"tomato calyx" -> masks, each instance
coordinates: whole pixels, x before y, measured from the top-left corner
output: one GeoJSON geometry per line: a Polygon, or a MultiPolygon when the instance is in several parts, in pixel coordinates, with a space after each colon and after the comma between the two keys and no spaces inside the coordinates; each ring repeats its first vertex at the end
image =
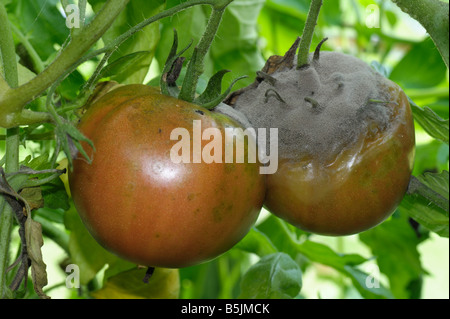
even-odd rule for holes
{"type": "MultiPolygon", "coordinates": [[[[179,87],[176,82],[180,76],[182,68],[186,58],[181,56],[185,52],[191,47],[192,41],[184,48],[177,53],[178,47],[178,35],[176,30],[174,30],[174,37],[172,46],[164,67],[160,81],[161,92],[166,95],[168,95],[176,98],[180,98],[180,94],[183,89],[183,86],[179,87]]],[[[209,79],[206,89],[202,93],[195,97],[192,103],[203,107],[210,110],[214,109],[218,105],[230,94],[232,88],[237,81],[247,77],[248,76],[241,76],[232,81],[228,88],[222,93],[222,82],[224,75],[230,72],[230,70],[220,70],[209,79]]],[[[196,51],[195,49],[191,59],[191,60],[195,59],[196,51]]]]}

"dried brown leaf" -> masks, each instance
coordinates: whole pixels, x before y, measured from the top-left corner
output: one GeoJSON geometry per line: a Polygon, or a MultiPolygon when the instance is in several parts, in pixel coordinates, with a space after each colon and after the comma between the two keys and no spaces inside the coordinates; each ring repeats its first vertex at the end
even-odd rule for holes
{"type": "Polygon", "coordinates": [[[27,249],[28,257],[31,262],[31,273],[34,289],[40,298],[45,299],[51,298],[43,292],[43,287],[48,284],[47,278],[46,265],[43,260],[41,249],[43,245],[42,228],[41,224],[33,220],[29,215],[25,223],[25,234],[27,249]]]}

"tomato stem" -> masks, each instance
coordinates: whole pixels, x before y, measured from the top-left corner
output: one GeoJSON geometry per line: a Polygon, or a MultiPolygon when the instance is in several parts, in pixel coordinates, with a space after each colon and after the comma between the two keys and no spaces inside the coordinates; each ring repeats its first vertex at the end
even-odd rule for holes
{"type": "MultiPolygon", "coordinates": [[[[14,88],[18,86],[18,72],[16,58],[15,47],[10,25],[4,5],[0,3],[0,52],[1,56],[0,63],[3,63],[4,79],[10,88],[14,88]]],[[[8,290],[6,283],[6,272],[9,252],[9,248],[13,219],[13,211],[11,206],[7,204],[3,195],[0,199],[0,298],[4,297],[8,290]]],[[[6,172],[16,172],[19,168],[19,147],[20,141],[18,128],[9,128],[6,132],[5,168],[6,172]]]]}
{"type": "Polygon", "coordinates": [[[309,52],[312,41],[313,36],[315,27],[317,23],[318,18],[323,1],[324,0],[312,0],[303,32],[300,42],[299,47],[297,65],[297,70],[307,65],[308,63],[309,52]]]}
{"type": "Polygon", "coordinates": [[[23,46],[24,46],[32,61],[34,69],[37,73],[39,73],[43,71],[45,67],[43,62],[33,46],[28,39],[21,31],[21,30],[14,25],[15,24],[10,24],[12,31],[23,46]]]}
{"type": "Polygon", "coordinates": [[[153,267],[148,267],[144,277],[142,281],[147,284],[149,283],[149,281],[155,270],[155,268],[153,267]]]}
{"type": "MultiPolygon", "coordinates": [[[[54,84],[59,79],[63,78],[69,74],[81,64],[101,54],[114,51],[126,40],[141,29],[150,24],[163,18],[171,16],[188,8],[198,5],[210,5],[217,11],[223,11],[232,0],[192,0],[181,3],[139,23],[101,49],[85,54],[88,49],[100,38],[127,4],[129,0],[111,0],[106,2],[102,9],[90,23],[84,26],[75,32],[70,33],[72,36],[68,44],[64,46],[57,58],[46,68],[35,77],[26,83],[14,89],[7,85],[3,78],[0,76],[0,126],[7,128],[22,125],[50,121],[50,116],[42,114],[36,114],[32,116],[29,114],[22,114],[23,107],[29,102],[35,99],[44,91],[54,84]]],[[[4,17],[0,18],[1,22],[7,21],[5,9],[4,17]]],[[[200,52],[205,50],[200,45],[200,52]]],[[[5,39],[2,35],[0,40],[5,39]]]]}
{"type": "Polygon", "coordinates": [[[3,4],[0,4],[0,51],[1,57],[0,62],[3,61],[4,78],[10,87],[14,88],[18,86],[18,73],[15,50],[14,41],[12,36],[11,27],[8,19],[6,10],[3,4]]]}
{"type": "MultiPolygon", "coordinates": [[[[8,115],[20,112],[27,103],[34,99],[50,86],[68,70],[72,68],[80,58],[106,31],[126,5],[129,0],[111,0],[106,2],[102,9],[96,16],[92,22],[84,27],[82,31],[78,32],[62,50],[58,56],[46,69],[31,80],[24,84],[16,88],[9,88],[0,97],[0,106],[2,109],[0,119],[0,125],[7,127],[12,127],[24,124],[17,120],[17,118],[10,119],[8,115]]],[[[2,17],[0,21],[9,21],[2,17]]]]}
{"type": "Polygon", "coordinates": [[[204,59],[214,39],[221,21],[225,8],[225,6],[218,9],[213,7],[206,29],[196,48],[195,49],[187,68],[186,75],[184,79],[180,93],[178,98],[189,102],[194,101],[197,86],[199,78],[204,71],[204,59]]]}

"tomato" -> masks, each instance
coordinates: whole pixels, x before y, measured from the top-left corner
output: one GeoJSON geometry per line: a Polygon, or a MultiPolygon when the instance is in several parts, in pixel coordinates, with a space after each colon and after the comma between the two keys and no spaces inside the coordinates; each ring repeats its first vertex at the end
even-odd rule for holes
{"type": "MultiPolygon", "coordinates": [[[[185,128],[193,137],[193,120],[200,121],[203,133],[206,128],[216,128],[223,132],[226,127],[239,127],[233,120],[198,106],[161,94],[154,89],[144,85],[125,85],[112,90],[97,100],[89,107],[79,123],[79,128],[94,144],[93,160],[90,165],[80,155],[75,159],[69,182],[74,203],[85,225],[94,238],[108,250],[133,262],[152,267],[178,268],[194,265],[214,258],[228,250],[245,236],[256,220],[263,203],[265,191],[265,177],[259,173],[259,163],[228,163],[223,162],[177,163],[171,160],[171,150],[178,140],[171,140],[171,132],[177,128],[185,128]]],[[[201,140],[202,148],[207,144],[208,140],[201,140]]]]}
{"type": "Polygon", "coordinates": [[[388,89],[391,99],[387,106],[395,111],[391,115],[389,128],[372,135],[361,136],[355,144],[341,152],[332,163],[326,165],[313,158],[305,158],[299,162],[280,158],[278,172],[267,177],[267,196],[265,204],[270,211],[301,229],[311,232],[326,235],[347,235],[361,232],[377,225],[391,215],[401,201],[407,189],[412,171],[415,145],[412,113],[406,96],[396,84],[392,83],[388,89]]]}
{"type": "Polygon", "coordinates": [[[310,232],[326,235],[346,235],[361,232],[377,225],[390,216],[404,196],[411,176],[415,148],[414,125],[411,110],[406,96],[397,85],[377,73],[361,60],[351,56],[335,52],[311,53],[310,64],[300,69],[284,61],[294,56],[288,54],[282,59],[276,56],[270,58],[256,82],[233,96],[228,101],[248,118],[252,126],[260,128],[278,128],[278,141],[279,151],[277,172],[267,176],[267,185],[265,205],[269,211],[297,227],[310,232]]]}

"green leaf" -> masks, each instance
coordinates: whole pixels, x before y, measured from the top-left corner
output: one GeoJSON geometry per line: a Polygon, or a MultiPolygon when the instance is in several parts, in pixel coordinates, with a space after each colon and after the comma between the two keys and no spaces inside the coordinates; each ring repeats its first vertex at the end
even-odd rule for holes
{"type": "MultiPolygon", "coordinates": [[[[288,51],[291,46],[299,35],[300,30],[304,29],[304,25],[309,8],[309,4],[308,1],[295,1],[267,1],[265,6],[258,17],[259,23],[258,27],[261,35],[267,43],[267,49],[274,54],[281,55],[288,51]],[[285,6],[281,4],[283,2],[290,2],[292,6],[285,6]],[[294,6],[301,6],[301,8],[297,8],[294,6]]],[[[316,30],[320,30],[318,27],[316,30]]]]}
{"type": "Polygon", "coordinates": [[[235,247],[244,251],[248,252],[253,253],[261,257],[270,254],[277,252],[276,248],[269,238],[266,235],[256,228],[252,228],[247,234],[235,247]]]}
{"type": "Polygon", "coordinates": [[[319,22],[317,23],[322,23],[322,21],[325,21],[326,25],[330,26],[331,25],[336,25],[340,26],[343,22],[341,17],[342,13],[342,11],[340,8],[340,0],[337,0],[333,1],[324,1],[321,10],[319,17],[319,22]]]}
{"type": "Polygon", "coordinates": [[[68,194],[67,193],[64,184],[60,178],[56,178],[45,184],[40,186],[41,187],[42,195],[44,202],[45,207],[51,209],[59,209],[68,210],[70,207],[68,194]]]}
{"type": "Polygon", "coordinates": [[[308,240],[300,244],[299,249],[304,256],[306,256],[309,260],[323,264],[331,267],[338,271],[347,277],[350,278],[354,286],[358,291],[362,297],[371,299],[376,298],[392,298],[391,294],[387,288],[380,284],[377,286],[371,286],[367,284],[368,279],[370,279],[370,275],[365,273],[356,267],[357,266],[367,261],[367,259],[357,254],[341,254],[337,253],[328,246],[308,240]]]}
{"type": "Polygon", "coordinates": [[[141,51],[137,52],[134,52],[121,57],[105,66],[100,73],[99,79],[109,77],[113,80],[115,80],[128,74],[132,74],[138,71],[142,68],[149,67],[145,63],[152,54],[152,52],[146,51],[141,51]]]}
{"type": "Polygon", "coordinates": [[[385,15],[387,20],[389,23],[391,27],[395,27],[398,21],[397,15],[392,11],[388,10],[384,10],[385,15]]]}
{"type": "Polygon", "coordinates": [[[299,253],[298,248],[299,243],[297,239],[297,235],[294,227],[285,222],[281,219],[272,214],[271,213],[267,219],[266,219],[256,227],[256,229],[270,239],[271,243],[275,246],[276,250],[282,252],[289,254],[294,260],[299,253]]]}
{"type": "Polygon", "coordinates": [[[29,41],[43,61],[47,60],[55,51],[54,45],[57,44],[61,45],[65,40],[69,34],[69,30],[66,26],[64,18],[58,10],[56,5],[60,0],[37,0],[33,1],[23,0],[12,1],[8,7],[9,17],[12,23],[16,25],[28,39],[29,41]]]}
{"type": "MultiPolygon", "coordinates": [[[[210,50],[210,56],[214,62],[212,74],[223,69],[231,70],[234,78],[245,76],[253,75],[264,66],[265,60],[261,52],[258,47],[259,36],[258,19],[260,13],[264,5],[264,0],[249,1],[241,0],[234,0],[227,8],[223,16],[223,19],[214,42],[210,50]]],[[[249,78],[239,82],[236,86],[237,89],[247,85],[253,82],[254,78],[249,78]]],[[[222,89],[226,90],[232,81],[224,81],[222,89]]]]}
{"type": "Polygon", "coordinates": [[[156,268],[154,272],[150,278],[148,283],[144,283],[143,280],[146,272],[146,268],[137,268],[120,273],[107,279],[103,287],[99,290],[93,292],[92,297],[99,299],[174,299],[178,298],[180,286],[179,281],[179,273],[178,269],[172,269],[156,268]]]}
{"type": "Polygon", "coordinates": [[[61,83],[58,87],[58,91],[61,95],[63,97],[69,100],[74,100],[76,99],[81,88],[85,81],[83,77],[79,71],[75,69],[75,71],[69,74],[61,83]]]}
{"type": "Polygon", "coordinates": [[[391,218],[378,226],[360,234],[359,237],[371,250],[376,259],[381,272],[387,275],[390,284],[390,288],[395,298],[411,298],[412,294],[408,287],[413,283],[420,279],[424,272],[422,268],[420,257],[417,247],[420,241],[412,227],[411,227],[405,214],[394,214],[391,218]]]}
{"type": "MultiPolygon", "coordinates": [[[[178,13],[171,18],[162,20],[161,24],[163,25],[160,42],[157,47],[156,55],[160,66],[166,65],[168,54],[173,46],[172,38],[173,40],[174,29],[177,30],[178,46],[184,48],[190,46],[190,43],[198,43],[205,29],[207,20],[207,16],[201,6],[196,6],[178,13]]],[[[176,4],[179,4],[179,1],[168,1],[167,7],[171,7],[176,4]]],[[[190,55],[192,50],[188,50],[185,55],[190,55]]]]}
{"type": "Polygon", "coordinates": [[[355,267],[345,266],[344,271],[352,281],[353,285],[357,289],[361,296],[367,299],[392,299],[393,297],[391,292],[385,287],[379,283],[379,278],[373,278],[371,274],[368,274],[362,271],[355,267]]]}
{"type": "Polygon", "coordinates": [[[431,39],[427,38],[427,39],[414,45],[411,49],[394,68],[391,73],[389,78],[404,88],[409,88],[432,87],[441,83],[445,78],[447,69],[439,53],[436,49],[431,39]]]}
{"type": "Polygon", "coordinates": [[[449,5],[447,0],[443,1],[438,0],[432,1],[417,1],[391,0],[395,3],[405,12],[409,14],[414,19],[421,23],[434,42],[441,55],[448,69],[449,63],[449,5]]]}
{"type": "Polygon", "coordinates": [[[449,143],[449,119],[445,120],[440,117],[432,110],[428,107],[421,108],[410,99],[409,100],[410,104],[413,112],[414,118],[421,126],[430,136],[447,144],[449,143]]]}
{"type": "Polygon", "coordinates": [[[344,269],[344,266],[355,266],[363,263],[367,261],[367,259],[357,254],[338,254],[329,247],[323,244],[308,240],[298,241],[295,227],[288,224],[275,216],[272,215],[256,228],[269,238],[278,251],[284,252],[288,254],[295,260],[299,253],[306,257],[312,261],[324,264],[334,268],[340,271],[344,269]]]}
{"type": "Polygon", "coordinates": [[[40,170],[48,169],[52,168],[51,164],[48,160],[48,154],[42,154],[33,158],[32,159],[31,155],[27,156],[21,163],[21,164],[30,168],[37,171],[40,170]]]}
{"type": "MultiPolygon", "coordinates": [[[[245,49],[245,47],[254,46],[259,39],[258,28],[258,17],[264,5],[265,0],[255,0],[250,2],[245,0],[234,0],[227,8],[225,13],[215,41],[210,51],[215,55],[218,51],[222,54],[232,51],[245,49]]],[[[232,69],[228,67],[227,69],[232,69]]]]}
{"type": "Polygon", "coordinates": [[[323,244],[307,240],[299,245],[299,251],[310,260],[332,267],[337,270],[342,271],[346,268],[344,267],[359,265],[367,261],[367,259],[357,254],[341,254],[337,253],[327,246],[323,244]]]}
{"type": "MultiPolygon", "coordinates": [[[[154,22],[135,34],[123,43],[115,53],[109,58],[113,61],[132,53],[145,51],[150,53],[141,57],[139,63],[134,65],[129,65],[128,69],[115,76],[115,81],[124,84],[143,83],[147,74],[160,38],[159,22],[154,22]]],[[[124,33],[131,27],[160,12],[165,8],[165,0],[156,0],[152,1],[142,0],[133,0],[128,3],[125,9],[118,16],[111,27],[102,37],[103,41],[107,44],[114,40],[115,38],[124,33]]],[[[88,0],[96,13],[102,8],[105,0],[88,0]]]]}
{"type": "MultiPolygon", "coordinates": [[[[209,92],[206,97],[205,95],[203,102],[200,105],[207,109],[212,109],[221,103],[228,95],[231,91],[236,82],[240,81],[242,79],[247,78],[247,76],[242,76],[233,80],[231,84],[229,86],[224,92],[224,93],[214,96],[214,93],[210,95],[209,96],[209,92]]],[[[216,79],[212,80],[215,81],[216,79]]],[[[215,87],[218,88],[220,87],[215,87]]]]}
{"type": "Polygon", "coordinates": [[[256,227],[265,234],[271,241],[275,245],[277,250],[288,254],[295,260],[300,254],[313,262],[319,263],[330,267],[334,269],[351,279],[355,287],[364,298],[392,298],[392,296],[386,288],[380,284],[377,288],[366,285],[366,279],[370,277],[356,267],[364,263],[368,260],[357,254],[341,254],[334,251],[326,245],[309,240],[299,241],[297,238],[297,233],[294,227],[289,225],[280,219],[272,215],[256,227]]]}
{"type": "Polygon", "coordinates": [[[310,0],[268,0],[266,6],[272,9],[283,12],[287,14],[297,16],[306,19],[307,14],[310,6],[310,0]]]}
{"type": "MultiPolygon", "coordinates": [[[[44,207],[40,208],[35,211],[35,213],[34,217],[38,216],[50,222],[54,223],[63,224],[64,222],[64,215],[65,209],[54,208],[50,208],[44,206],[44,207]]],[[[70,209],[70,205],[69,203],[69,207],[70,209]]]]}
{"type": "MultiPolygon", "coordinates": [[[[431,188],[438,193],[444,198],[448,201],[449,195],[449,173],[448,171],[444,171],[438,174],[432,173],[425,173],[422,175],[417,177],[421,182],[431,188]]],[[[447,212],[447,216],[448,214],[448,203],[447,201],[447,207],[446,205],[447,212]]]]}
{"type": "Polygon", "coordinates": [[[210,102],[219,96],[221,92],[222,88],[222,80],[225,74],[231,71],[227,70],[221,70],[211,77],[204,92],[194,100],[194,103],[198,105],[202,105],[210,102]]]}
{"type": "Polygon", "coordinates": [[[433,140],[428,143],[416,145],[416,152],[415,156],[414,165],[413,175],[416,176],[421,174],[427,171],[432,171],[439,172],[448,169],[449,151],[449,146],[437,140],[433,140]]]}
{"type": "Polygon", "coordinates": [[[244,275],[241,284],[241,293],[240,298],[249,299],[283,299],[296,297],[300,292],[302,285],[302,274],[299,265],[288,255],[284,253],[275,253],[262,257],[260,261],[252,266],[244,275]]]}
{"type": "MultiPolygon", "coordinates": [[[[40,187],[41,192],[45,207],[49,209],[59,209],[68,210],[70,207],[69,200],[64,184],[60,178],[59,179],[56,174],[54,178],[42,185],[40,187]]],[[[33,158],[30,156],[26,157],[20,164],[31,169],[36,171],[45,170],[53,168],[47,153],[39,155],[33,158]]],[[[44,179],[42,178],[48,177],[51,173],[47,174],[38,174],[30,175],[29,178],[44,179]]]]}
{"type": "Polygon", "coordinates": [[[449,171],[444,171],[438,174],[426,173],[417,177],[418,181],[424,185],[418,185],[414,190],[410,189],[399,207],[400,211],[405,213],[429,230],[438,234],[439,236],[449,238],[449,213],[448,209],[449,191],[449,171]],[[438,205],[429,198],[434,197],[437,192],[437,196],[440,197],[442,203],[438,205]]]}
{"type": "MultiPolygon", "coordinates": [[[[18,68],[18,73],[19,85],[21,85],[29,81],[37,75],[21,64],[19,64],[21,63],[17,64],[18,68]]],[[[3,73],[2,67],[0,64],[0,73],[3,73]]]]}

